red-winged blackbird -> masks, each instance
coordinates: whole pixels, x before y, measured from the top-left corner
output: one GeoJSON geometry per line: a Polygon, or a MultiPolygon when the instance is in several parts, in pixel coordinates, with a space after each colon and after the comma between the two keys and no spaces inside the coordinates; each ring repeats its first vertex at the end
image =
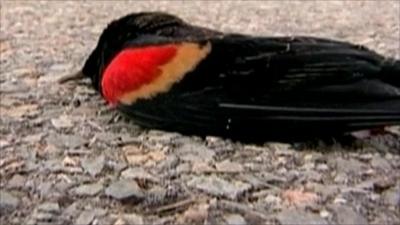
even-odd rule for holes
{"type": "Polygon", "coordinates": [[[102,33],[96,47],[87,60],[82,70],[83,74],[91,78],[93,85],[108,102],[146,128],[161,129],[199,135],[214,135],[235,138],[289,139],[340,134],[344,132],[396,124],[400,124],[400,61],[384,57],[362,46],[344,42],[314,37],[261,37],[238,34],[228,34],[189,24],[177,17],[169,14],[157,12],[132,13],[110,23],[102,33]]]}

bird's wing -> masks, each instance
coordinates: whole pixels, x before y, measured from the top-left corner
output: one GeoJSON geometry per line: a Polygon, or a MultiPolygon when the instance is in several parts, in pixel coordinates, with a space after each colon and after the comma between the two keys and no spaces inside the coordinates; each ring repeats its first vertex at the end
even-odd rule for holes
{"type": "Polygon", "coordinates": [[[228,35],[223,38],[212,40],[212,45],[213,49],[208,61],[213,63],[218,62],[213,66],[218,66],[219,72],[226,75],[227,80],[234,83],[235,78],[242,87],[247,82],[255,81],[250,84],[252,89],[259,84],[263,90],[288,90],[307,87],[319,87],[323,85],[343,84],[370,77],[377,74],[381,69],[381,65],[383,58],[377,54],[362,47],[342,42],[316,38],[303,37],[265,38],[232,35],[228,35]]]}

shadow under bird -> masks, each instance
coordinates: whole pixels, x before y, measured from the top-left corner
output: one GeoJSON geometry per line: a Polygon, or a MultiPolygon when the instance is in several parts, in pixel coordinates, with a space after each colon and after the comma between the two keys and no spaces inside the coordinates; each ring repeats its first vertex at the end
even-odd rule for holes
{"type": "Polygon", "coordinates": [[[290,140],[314,137],[333,136],[347,132],[398,124],[400,123],[400,61],[384,57],[362,46],[340,41],[311,37],[262,37],[239,34],[230,34],[192,25],[173,15],[159,12],[133,13],[111,22],[104,30],[99,39],[97,45],[84,64],[81,75],[91,78],[94,89],[99,91],[106,101],[143,127],[199,135],[213,135],[237,139],[290,140]]]}

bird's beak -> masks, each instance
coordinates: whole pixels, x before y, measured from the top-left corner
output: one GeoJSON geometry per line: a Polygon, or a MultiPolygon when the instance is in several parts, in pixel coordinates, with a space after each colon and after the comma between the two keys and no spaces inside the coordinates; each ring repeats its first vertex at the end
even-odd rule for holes
{"type": "Polygon", "coordinates": [[[58,80],[58,83],[61,84],[65,83],[69,81],[82,79],[86,77],[85,76],[82,71],[78,71],[77,73],[67,75],[63,77],[58,80]]]}

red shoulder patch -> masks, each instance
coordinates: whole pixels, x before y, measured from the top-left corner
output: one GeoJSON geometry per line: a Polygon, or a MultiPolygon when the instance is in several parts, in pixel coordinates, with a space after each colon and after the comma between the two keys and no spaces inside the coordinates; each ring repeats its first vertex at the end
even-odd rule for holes
{"type": "Polygon", "coordinates": [[[143,85],[151,82],[161,74],[159,67],[169,62],[177,54],[177,46],[172,44],[160,46],[149,46],[138,48],[131,48],[125,49],[118,53],[104,71],[101,84],[104,98],[111,104],[116,104],[119,97],[128,92],[133,91],[139,88],[143,85]]]}

